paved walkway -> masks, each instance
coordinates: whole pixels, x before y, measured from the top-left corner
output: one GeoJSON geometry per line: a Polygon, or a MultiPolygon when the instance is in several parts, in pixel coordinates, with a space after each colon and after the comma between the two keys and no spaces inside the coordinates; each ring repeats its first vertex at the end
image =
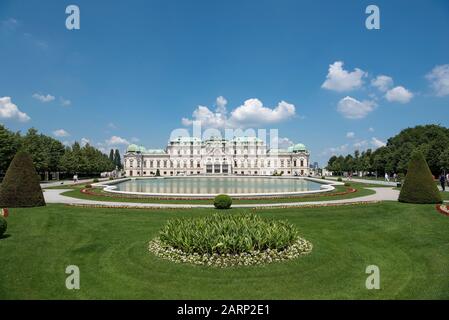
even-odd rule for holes
{"type": "MultiPolygon", "coordinates": [[[[389,186],[395,187],[397,186],[397,182],[391,181],[389,182],[382,180],[367,179],[353,178],[349,180],[346,178],[342,178],[344,182],[345,181],[350,181],[363,183],[367,184],[371,184],[389,186]]],[[[326,177],[326,179],[333,180],[337,180],[338,178],[339,177],[335,177],[329,176],[330,177],[326,177]]]]}
{"type": "MultiPolygon", "coordinates": [[[[68,186],[76,184],[84,184],[93,183],[93,180],[95,179],[81,179],[83,180],[78,180],[78,182],[74,182],[73,180],[57,180],[59,181],[41,183],[41,188],[45,189],[45,188],[61,186],[68,186]]],[[[109,178],[100,178],[99,181],[104,181],[109,180],[109,178]]]]}
{"type": "MultiPolygon", "coordinates": [[[[44,196],[47,203],[58,203],[74,205],[89,205],[111,207],[122,207],[124,206],[134,208],[212,208],[214,205],[192,204],[173,204],[165,203],[161,204],[153,203],[114,202],[106,201],[101,201],[81,199],[74,198],[61,195],[64,191],[68,191],[71,189],[51,189],[46,191],[45,189],[44,196]]],[[[399,195],[399,191],[383,187],[381,188],[367,188],[374,190],[376,194],[349,199],[322,201],[299,202],[260,204],[236,204],[231,207],[235,208],[275,207],[291,207],[317,205],[324,205],[353,204],[366,202],[387,201],[397,201],[399,195]]]]}

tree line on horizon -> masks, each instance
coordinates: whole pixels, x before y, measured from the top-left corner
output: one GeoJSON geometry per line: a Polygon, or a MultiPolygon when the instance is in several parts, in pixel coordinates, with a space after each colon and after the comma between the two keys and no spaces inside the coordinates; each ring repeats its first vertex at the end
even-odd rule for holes
{"type": "Polygon", "coordinates": [[[375,150],[369,149],[361,152],[357,150],[352,154],[336,156],[336,154],[329,159],[326,169],[338,175],[342,175],[352,173],[360,173],[363,175],[372,175],[383,176],[385,173],[403,175],[407,173],[408,165],[413,151],[420,151],[424,156],[433,175],[437,176],[442,172],[447,172],[449,169],[449,128],[438,125],[420,125],[412,128],[405,129],[395,136],[388,139],[386,145],[375,150]]]}
{"type": "Polygon", "coordinates": [[[4,126],[0,124],[0,176],[4,175],[15,154],[19,151],[24,151],[30,154],[37,172],[44,178],[50,173],[60,173],[64,175],[80,174],[88,176],[98,175],[102,172],[108,172],[117,168],[121,169],[122,167],[120,154],[118,149],[111,150],[112,158],[89,144],[82,146],[76,141],[70,146],[66,146],[58,140],[38,132],[35,128],[30,128],[24,136],[19,132],[13,132],[9,130],[4,126]]]}

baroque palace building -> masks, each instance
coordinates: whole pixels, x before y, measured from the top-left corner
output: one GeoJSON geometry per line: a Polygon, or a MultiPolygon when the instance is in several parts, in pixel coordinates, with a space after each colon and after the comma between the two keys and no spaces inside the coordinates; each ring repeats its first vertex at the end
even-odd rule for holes
{"type": "Polygon", "coordinates": [[[236,137],[231,140],[213,137],[203,141],[197,138],[187,137],[180,137],[170,140],[165,150],[161,149],[149,149],[133,144],[129,145],[124,156],[124,166],[125,174],[129,177],[155,176],[158,171],[161,176],[196,175],[269,175],[280,174],[285,175],[304,176],[309,175],[309,153],[303,144],[297,144],[287,149],[268,149],[264,141],[255,137],[236,137]]]}

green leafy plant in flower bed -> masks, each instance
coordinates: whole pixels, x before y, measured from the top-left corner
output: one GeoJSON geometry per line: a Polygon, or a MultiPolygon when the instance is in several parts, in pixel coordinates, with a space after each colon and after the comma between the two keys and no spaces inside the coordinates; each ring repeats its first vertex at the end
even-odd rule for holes
{"type": "Polygon", "coordinates": [[[312,248],[311,243],[301,238],[297,229],[287,221],[282,220],[266,219],[254,214],[215,214],[210,216],[197,218],[184,218],[169,220],[165,226],[160,232],[159,237],[151,241],[149,247],[150,251],[159,256],[177,262],[184,262],[223,267],[239,265],[249,265],[267,263],[295,258],[302,254],[309,252],[312,248]]]}

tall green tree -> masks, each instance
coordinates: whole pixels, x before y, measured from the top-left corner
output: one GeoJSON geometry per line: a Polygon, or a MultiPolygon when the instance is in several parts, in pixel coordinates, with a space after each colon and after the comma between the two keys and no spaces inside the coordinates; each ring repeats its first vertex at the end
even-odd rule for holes
{"type": "Polygon", "coordinates": [[[0,124],[0,175],[6,172],[14,156],[20,147],[20,133],[15,134],[0,124]]]}
{"type": "Polygon", "coordinates": [[[113,160],[115,167],[119,169],[119,170],[123,169],[123,167],[121,159],[120,153],[118,149],[115,149],[114,158],[113,160]]]}

